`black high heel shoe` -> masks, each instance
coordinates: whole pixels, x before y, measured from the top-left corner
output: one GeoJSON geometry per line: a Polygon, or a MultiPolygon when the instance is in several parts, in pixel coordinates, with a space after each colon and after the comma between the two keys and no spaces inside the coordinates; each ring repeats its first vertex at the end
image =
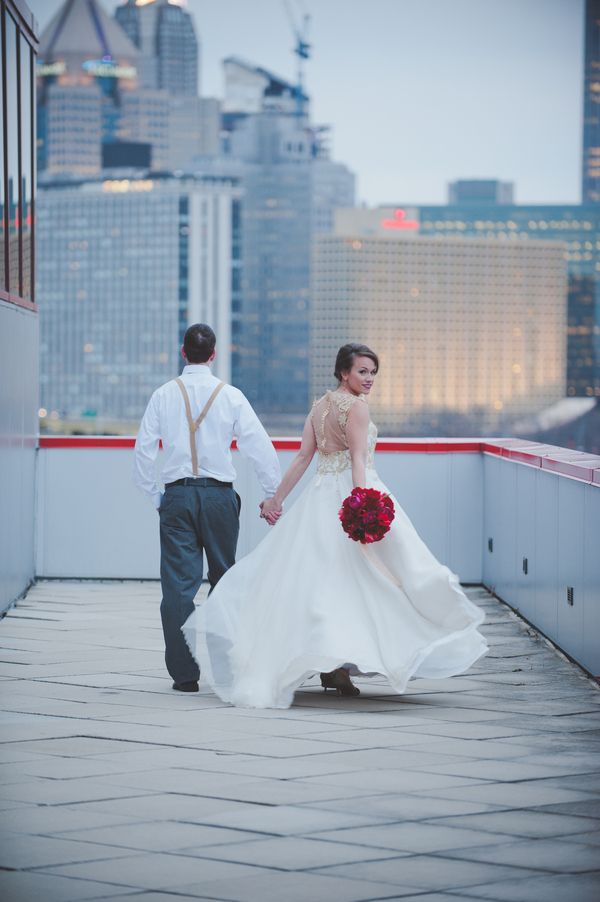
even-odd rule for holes
{"type": "Polygon", "coordinates": [[[338,695],[351,696],[356,696],[360,695],[360,689],[351,682],[348,671],[343,668],[339,668],[331,672],[320,672],[321,684],[325,692],[329,688],[334,689],[338,695]]]}

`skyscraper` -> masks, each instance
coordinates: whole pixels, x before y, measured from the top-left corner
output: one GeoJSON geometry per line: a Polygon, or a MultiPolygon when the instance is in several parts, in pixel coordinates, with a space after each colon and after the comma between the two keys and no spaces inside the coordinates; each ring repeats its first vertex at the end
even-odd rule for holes
{"type": "Polygon", "coordinates": [[[60,426],[61,419],[82,424],[110,423],[113,429],[131,429],[142,414],[149,396],[158,385],[180,373],[179,350],[185,330],[192,321],[212,322],[219,339],[219,354],[214,369],[219,378],[230,380],[230,329],[232,304],[239,302],[239,190],[230,178],[147,177],[56,182],[40,187],[38,272],[41,316],[41,400],[53,426],[60,426]]]}
{"type": "Polygon", "coordinates": [[[38,164],[40,172],[61,176],[69,174],[87,177],[97,175],[108,162],[117,159],[130,166],[139,165],[139,144],[150,148],[150,167],[155,170],[190,169],[198,159],[218,154],[220,108],[217,100],[197,97],[197,45],[191,18],[183,9],[162,2],[140,7],[130,4],[120,9],[131,32],[143,45],[139,51],[118,22],[108,16],[98,0],[66,0],[43,33],[37,70],[39,135],[38,164]],[[146,57],[153,47],[152,68],[146,57]],[[123,144],[120,148],[105,149],[114,144],[123,144]],[[150,40],[148,28],[153,27],[150,40]]]}
{"type": "Polygon", "coordinates": [[[53,174],[70,173],[89,176],[100,171],[102,160],[102,145],[119,139],[123,96],[137,88],[137,64],[138,52],[122,30],[105,12],[98,0],[67,0],[42,32],[37,70],[38,94],[38,169],[53,174]]]}
{"type": "Polygon", "coordinates": [[[600,203],[600,0],[586,0],[585,6],[584,97],[583,122],[582,203],[600,203]]]}
{"type": "Polygon", "coordinates": [[[225,128],[228,132],[226,165],[233,166],[243,188],[242,225],[243,280],[240,309],[234,308],[232,328],[233,345],[232,364],[233,377],[273,430],[297,428],[309,402],[309,326],[311,311],[311,258],[315,233],[332,229],[333,209],[354,203],[354,176],[346,167],[330,160],[320,131],[311,126],[308,112],[309,100],[297,86],[268,71],[236,58],[225,60],[226,92],[223,104],[225,128]]]}
{"type": "Polygon", "coordinates": [[[163,89],[172,95],[197,96],[199,92],[198,78],[199,74],[199,49],[192,16],[184,9],[166,0],[148,0],[144,3],[139,3],[134,0],[129,0],[115,10],[116,20],[139,51],[140,88],[163,89]]]}

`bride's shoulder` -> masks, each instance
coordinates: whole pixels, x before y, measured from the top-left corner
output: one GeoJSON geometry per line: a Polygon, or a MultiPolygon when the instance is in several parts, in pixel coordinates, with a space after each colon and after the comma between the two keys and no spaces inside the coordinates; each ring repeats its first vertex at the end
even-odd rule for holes
{"type": "Polygon", "coordinates": [[[363,395],[355,395],[349,392],[339,390],[335,390],[328,393],[334,402],[341,410],[348,411],[356,402],[360,401],[366,404],[366,397],[363,395]]]}
{"type": "Polygon", "coordinates": [[[314,398],[311,406],[310,413],[311,415],[315,410],[315,409],[324,405],[324,403],[328,402],[328,397],[330,393],[326,392],[325,394],[317,398],[314,398]]]}

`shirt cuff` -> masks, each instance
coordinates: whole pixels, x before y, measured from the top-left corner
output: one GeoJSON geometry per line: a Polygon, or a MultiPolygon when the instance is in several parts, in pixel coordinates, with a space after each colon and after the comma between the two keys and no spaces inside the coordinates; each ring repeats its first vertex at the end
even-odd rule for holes
{"type": "Polygon", "coordinates": [[[162,502],[163,493],[159,492],[152,494],[152,501],[154,505],[157,510],[160,508],[161,500],[162,502]]]}

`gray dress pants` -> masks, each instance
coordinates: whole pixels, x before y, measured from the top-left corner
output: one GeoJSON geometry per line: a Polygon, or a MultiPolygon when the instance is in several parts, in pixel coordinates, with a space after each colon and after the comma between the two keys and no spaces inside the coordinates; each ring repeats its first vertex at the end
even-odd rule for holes
{"type": "Polygon", "coordinates": [[[167,487],[160,508],[161,579],[162,591],[161,615],[165,644],[165,659],[168,672],[176,683],[198,681],[199,669],[185,641],[181,627],[194,610],[194,600],[203,578],[203,550],[208,564],[208,579],[212,590],[222,575],[234,564],[239,528],[240,499],[233,489],[225,484],[203,485],[196,483],[167,487]]]}

